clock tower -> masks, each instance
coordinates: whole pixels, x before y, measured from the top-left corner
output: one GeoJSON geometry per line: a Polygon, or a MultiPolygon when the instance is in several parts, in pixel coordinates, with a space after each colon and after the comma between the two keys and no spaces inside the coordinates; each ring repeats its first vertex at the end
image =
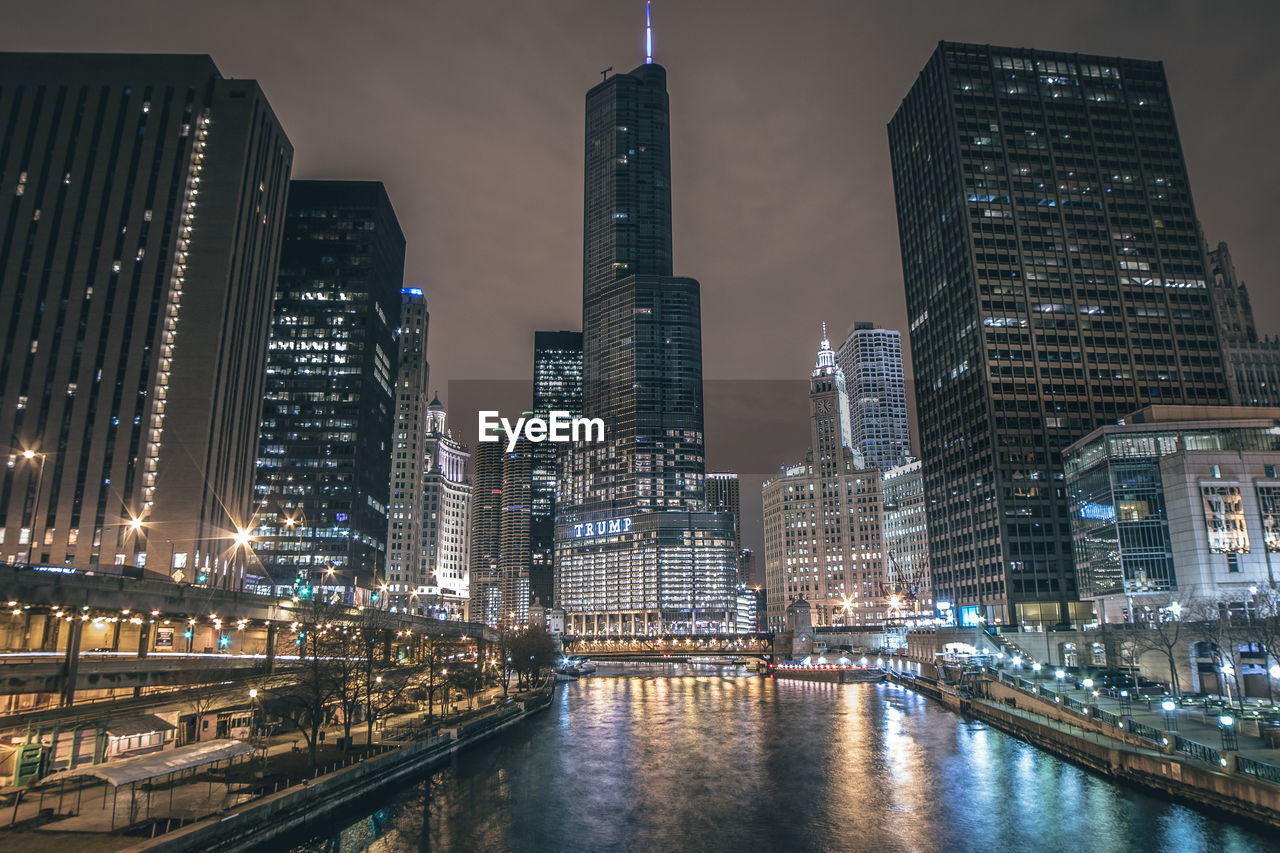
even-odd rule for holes
{"type": "Polygon", "coordinates": [[[823,477],[834,476],[844,465],[844,448],[852,448],[848,400],[843,373],[837,365],[835,352],[831,349],[824,322],[823,333],[815,366],[811,374],[810,395],[811,436],[810,443],[816,475],[823,477]]]}

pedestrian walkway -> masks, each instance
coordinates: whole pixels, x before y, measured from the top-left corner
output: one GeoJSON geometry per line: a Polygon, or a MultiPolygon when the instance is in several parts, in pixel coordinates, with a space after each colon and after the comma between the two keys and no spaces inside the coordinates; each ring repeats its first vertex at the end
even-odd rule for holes
{"type": "MultiPolygon", "coordinates": [[[[144,822],[188,823],[256,798],[263,779],[281,775],[281,764],[297,770],[272,788],[283,788],[318,775],[310,769],[308,744],[300,731],[292,730],[255,741],[255,752],[240,763],[212,772],[207,767],[192,776],[170,783],[159,777],[154,783],[116,788],[90,777],[24,791],[14,803],[0,812],[0,827],[41,818],[40,832],[108,833],[144,822]]],[[[471,700],[435,702],[435,713],[429,722],[423,711],[379,717],[374,728],[372,743],[367,742],[368,726],[363,722],[352,725],[353,753],[343,752],[337,746],[345,731],[341,725],[323,726],[318,761],[320,772],[360,761],[364,750],[390,739],[389,734],[415,732],[431,724],[448,726],[473,713],[505,703],[501,685],[480,690],[471,700]]]]}
{"type": "MultiPolygon", "coordinates": [[[[1280,748],[1269,746],[1253,722],[1240,720],[1238,708],[1201,703],[1191,704],[1178,703],[1172,712],[1164,711],[1160,702],[1167,697],[1132,697],[1128,699],[1108,692],[1088,690],[1051,678],[1028,678],[1029,673],[1009,672],[1005,674],[1033,683],[1042,695],[1052,701],[1056,695],[1066,706],[1068,697],[1083,705],[1095,707],[1119,718],[1128,717],[1145,727],[1160,732],[1174,731],[1183,738],[1217,750],[1230,749],[1250,759],[1280,767],[1280,748]],[[1231,719],[1231,728],[1225,731],[1218,721],[1221,714],[1227,714],[1231,719]]],[[[1270,706],[1247,705],[1247,711],[1270,706]]],[[[1026,685],[1020,682],[1016,685],[1025,691],[1026,685]]]]}

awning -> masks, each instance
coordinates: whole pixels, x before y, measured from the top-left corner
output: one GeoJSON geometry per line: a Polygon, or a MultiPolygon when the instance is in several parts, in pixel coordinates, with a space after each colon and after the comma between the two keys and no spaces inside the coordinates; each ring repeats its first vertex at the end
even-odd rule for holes
{"type": "Polygon", "coordinates": [[[215,740],[169,750],[56,772],[40,780],[37,785],[45,785],[69,779],[90,776],[99,778],[115,787],[146,780],[240,756],[250,754],[253,750],[249,744],[233,740],[215,740]]]}
{"type": "Polygon", "coordinates": [[[157,715],[147,715],[133,716],[110,719],[104,727],[109,734],[118,737],[127,737],[169,731],[176,727],[157,715]]]}

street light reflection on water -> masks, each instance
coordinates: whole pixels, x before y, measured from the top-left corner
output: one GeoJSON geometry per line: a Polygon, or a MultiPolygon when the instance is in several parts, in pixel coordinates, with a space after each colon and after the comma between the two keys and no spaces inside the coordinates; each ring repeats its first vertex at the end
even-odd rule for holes
{"type": "Polygon", "coordinates": [[[483,744],[409,790],[392,791],[376,811],[336,816],[333,828],[297,851],[605,851],[865,851],[1112,850],[1245,851],[1280,849],[1271,836],[1111,783],[894,685],[840,685],[762,678],[745,672],[677,664],[603,665],[593,677],[558,686],[553,708],[483,744]]]}

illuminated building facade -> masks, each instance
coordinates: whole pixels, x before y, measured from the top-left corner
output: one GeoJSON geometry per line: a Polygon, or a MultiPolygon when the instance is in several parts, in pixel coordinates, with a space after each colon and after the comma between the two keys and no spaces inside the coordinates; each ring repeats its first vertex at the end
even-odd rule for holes
{"type": "Polygon", "coordinates": [[[460,620],[465,615],[468,598],[468,544],[471,489],[466,470],[469,454],[465,447],[452,439],[447,427],[447,412],[438,398],[429,396],[429,367],[427,356],[429,314],[425,296],[420,288],[402,288],[397,379],[395,390],[395,428],[387,534],[386,584],[391,609],[460,620]]]}
{"type": "Polygon", "coordinates": [[[880,469],[863,467],[860,457],[851,449],[843,374],[824,334],[810,381],[810,449],[804,462],[784,468],[780,475],[765,482],[762,488],[765,543],[765,586],[768,630],[784,630],[786,609],[802,598],[808,603],[814,626],[854,625],[883,625],[887,618],[887,577],[884,555],[880,469]]]}
{"type": "Polygon", "coordinates": [[[429,311],[426,297],[421,288],[407,287],[401,290],[400,324],[397,331],[398,371],[395,387],[395,432],[391,465],[390,498],[388,514],[386,571],[389,605],[395,611],[425,612],[428,602],[419,600],[418,589],[426,586],[431,573],[423,541],[424,499],[423,495],[430,377],[428,353],[429,311]]]}
{"type": "Polygon", "coordinates": [[[0,115],[6,116],[0,175],[8,199],[0,212],[0,449],[0,560],[90,568],[115,563],[191,582],[239,587],[247,554],[234,538],[251,522],[254,462],[268,331],[293,150],[256,81],[223,79],[209,56],[0,53],[0,115]]]}
{"type": "Polygon", "coordinates": [[[464,445],[455,440],[447,426],[447,412],[437,397],[428,406],[426,435],[423,443],[422,498],[422,553],[426,571],[414,580],[416,597],[421,612],[448,619],[465,619],[469,602],[469,559],[470,511],[472,488],[467,469],[470,453],[464,445]]]}
{"type": "Polygon", "coordinates": [[[914,621],[934,618],[929,571],[928,537],[922,462],[918,460],[912,460],[884,471],[882,477],[882,500],[886,574],[889,588],[888,599],[890,621],[914,621]]]}
{"type": "Polygon", "coordinates": [[[1065,449],[1064,458],[1073,542],[1083,598],[1092,601],[1098,621],[1112,624],[1145,619],[1174,602],[1204,600],[1242,606],[1251,596],[1250,588],[1274,588],[1280,547],[1280,408],[1150,406],[1125,418],[1124,424],[1103,426],[1065,449]]]}
{"type": "Polygon", "coordinates": [[[1227,403],[1227,386],[1189,183],[1163,68],[1159,62],[944,42],[939,45],[888,126],[926,491],[936,502],[927,505],[934,596],[959,608],[973,624],[1076,625],[1089,617],[1078,596],[1061,453],[1070,443],[1140,407],[1159,403],[1217,405],[1227,403]]]}
{"type": "Polygon", "coordinates": [[[395,435],[397,363],[405,240],[382,183],[346,181],[292,181],[287,217],[272,319],[258,461],[256,555],[276,588],[322,588],[326,594],[353,601],[356,585],[383,593],[392,456],[395,435]]]}
{"type": "Polygon", "coordinates": [[[586,102],[583,283],[583,415],[604,419],[606,442],[576,446],[562,455],[555,529],[555,603],[566,612],[570,633],[729,631],[736,606],[736,557],[734,520],[726,513],[706,512],[700,294],[698,281],[673,276],[672,252],[669,111],[665,69],[650,60],[628,73],[610,76],[588,92],[586,102]],[[619,533],[607,523],[626,519],[628,530],[619,533]]]}
{"type": "Polygon", "coordinates": [[[533,482],[533,443],[521,438],[512,452],[506,452],[504,440],[478,443],[475,454],[474,492],[470,529],[471,598],[470,619],[496,625],[527,625],[530,600],[530,567],[531,563],[530,510],[533,482]]]}
{"type": "Polygon", "coordinates": [[[861,454],[867,465],[884,469],[903,464],[911,451],[900,331],[875,327],[873,323],[857,322],[837,351],[837,362],[844,374],[848,396],[852,448],[861,454]]]}
{"type": "MultiPolygon", "coordinates": [[[[564,411],[575,417],[582,415],[582,333],[573,331],[535,331],[534,347],[533,414],[546,418],[551,411],[564,411]]],[[[557,460],[563,446],[549,441],[533,444],[530,532],[531,540],[530,595],[546,608],[554,605],[554,545],[557,460]]]]}

